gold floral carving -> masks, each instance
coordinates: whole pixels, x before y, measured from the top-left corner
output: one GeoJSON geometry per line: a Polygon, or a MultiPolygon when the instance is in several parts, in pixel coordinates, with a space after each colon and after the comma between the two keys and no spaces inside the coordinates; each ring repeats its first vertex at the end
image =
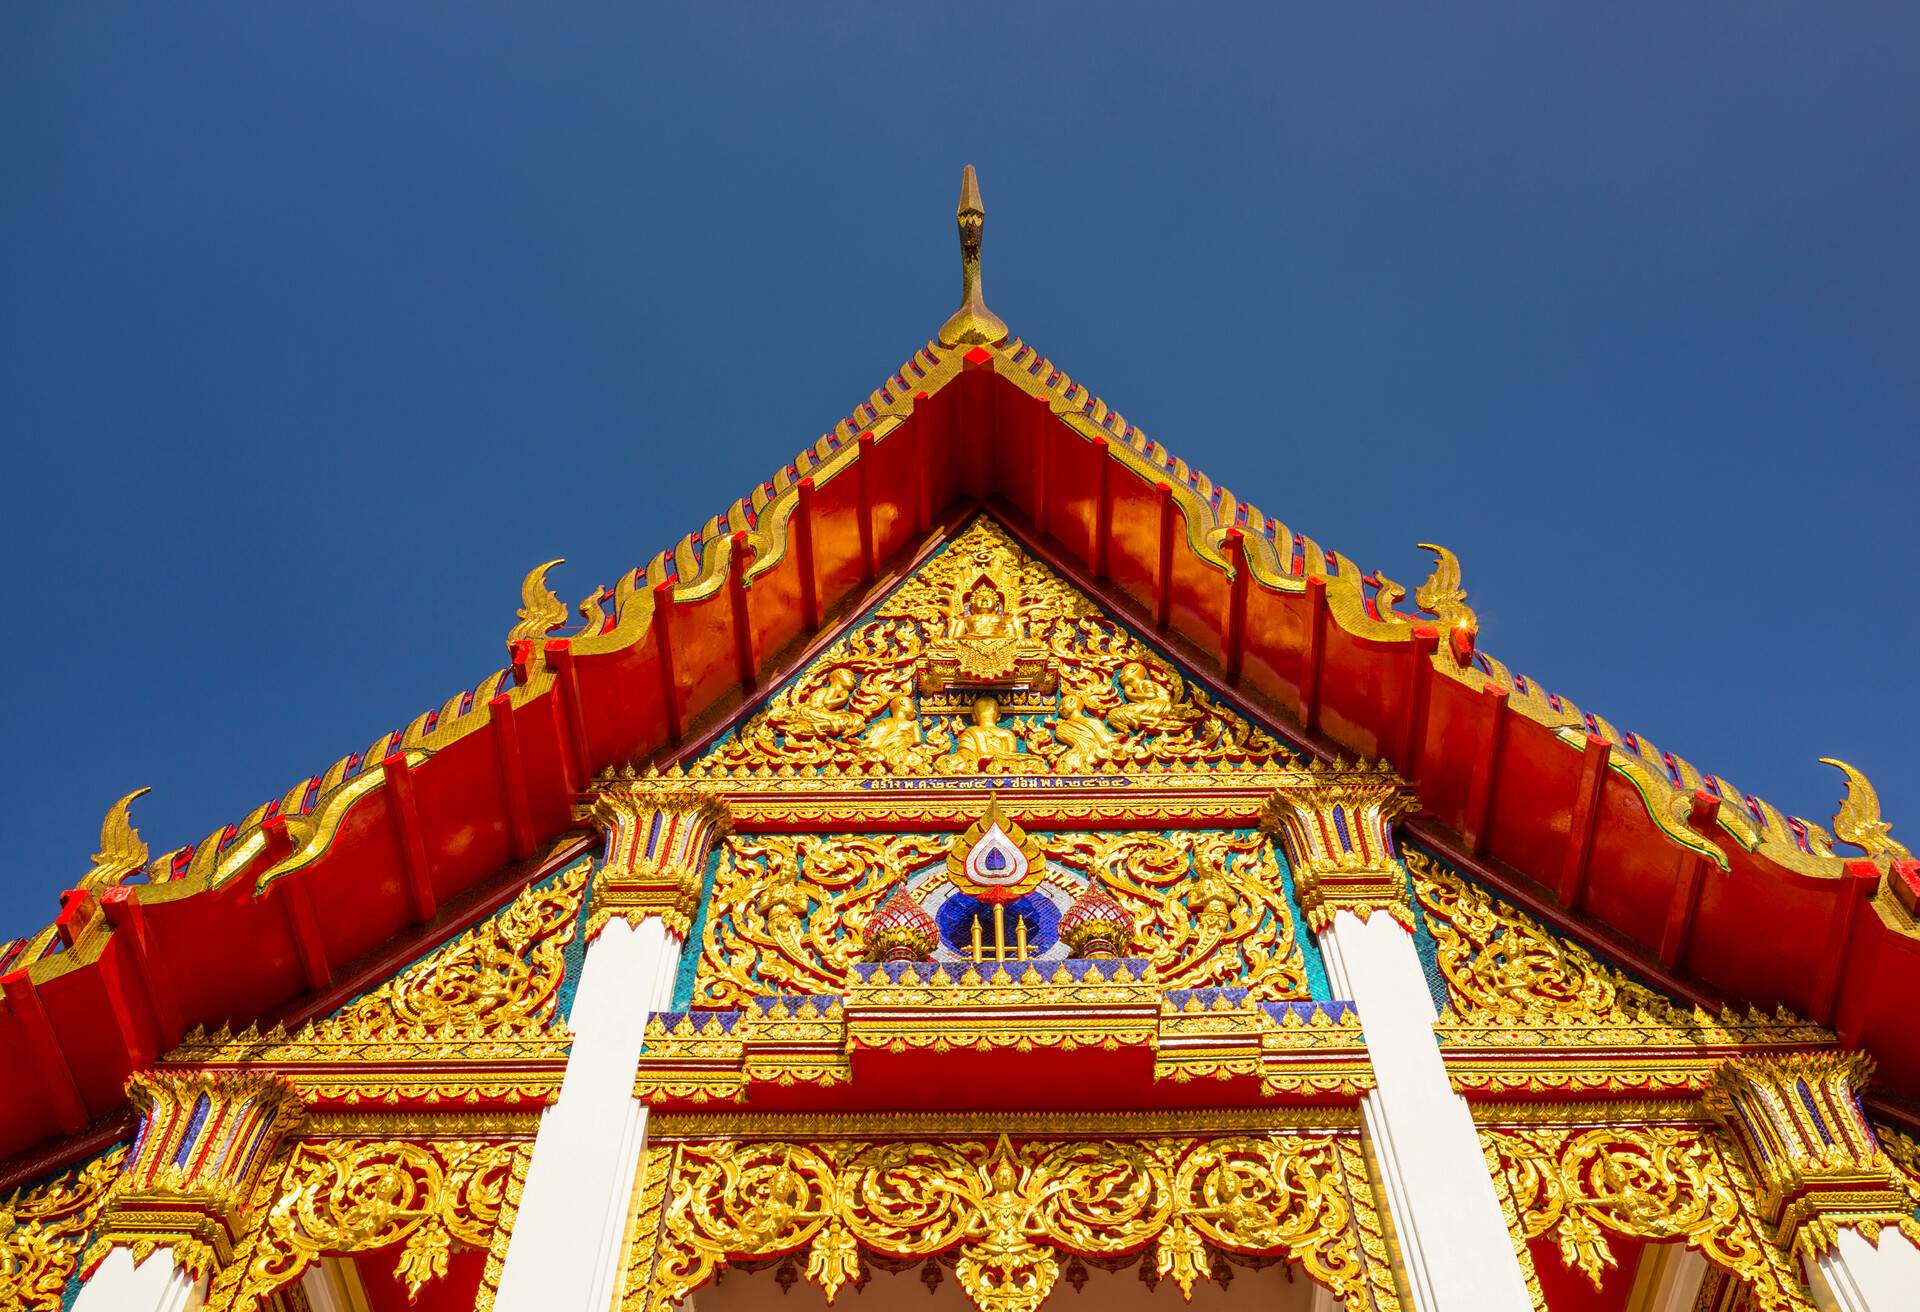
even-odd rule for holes
{"type": "Polygon", "coordinates": [[[687,772],[698,777],[755,778],[800,775],[890,776],[1099,774],[1210,764],[1241,768],[1291,759],[1278,741],[1217,703],[1052,572],[1019,549],[998,525],[978,519],[769,702],[687,772]]]}
{"type": "Polygon", "coordinates": [[[1505,905],[1420,849],[1408,847],[1401,853],[1437,947],[1437,956],[1453,1011],[1463,1018],[1511,1018],[1628,1016],[1667,1023],[1686,1023],[1692,1013],[1602,963],[1582,947],[1548,933],[1538,923],[1505,905]]]}
{"type": "Polygon", "coordinates": [[[862,1252],[897,1261],[953,1252],[957,1278],[980,1312],[1034,1312],[1060,1275],[1059,1252],[1118,1258],[1154,1246],[1153,1269],[1190,1292],[1195,1282],[1212,1278],[1211,1249],[1290,1258],[1352,1308],[1386,1312],[1398,1305],[1361,1153],[1354,1139],[1277,1134],[1198,1139],[988,1141],[686,1142],[676,1146],[657,1233],[632,1239],[626,1312],[655,1312],[683,1299],[729,1261],[804,1252],[806,1274],[831,1300],[861,1273],[862,1252]]]}
{"type": "MultiPolygon", "coordinates": [[[[743,1006],[754,995],[841,993],[861,952],[867,920],[904,877],[932,866],[941,880],[950,835],[753,834],[724,839],[702,935],[694,998],[700,1006],[743,1006]]],[[[1097,881],[1134,915],[1134,951],[1151,959],[1163,987],[1184,988],[1233,983],[1275,1000],[1309,997],[1306,969],[1276,857],[1266,837],[1253,832],[1181,830],[1170,833],[1078,832],[1037,835],[1050,862],[1097,881]]]]}
{"type": "Polygon", "coordinates": [[[1450,1005],[1436,1027],[1455,1087],[1508,1095],[1555,1090],[1700,1096],[1708,1091],[1725,1061],[1750,1051],[1814,1051],[1832,1047],[1833,1034],[1785,1011],[1710,1014],[1677,1005],[1493,897],[1426,852],[1409,847],[1402,854],[1434,942],[1450,1005]]]}
{"type": "Polygon", "coordinates": [[[65,1288],[78,1266],[81,1250],[128,1155],[124,1145],[34,1186],[18,1189],[0,1205],[0,1307],[23,1309],[27,1312],[54,1312],[62,1307],[65,1288]]]}
{"type": "Polygon", "coordinates": [[[484,1250],[492,1257],[504,1210],[510,1216],[530,1145],[447,1140],[423,1143],[383,1140],[298,1143],[289,1155],[265,1219],[215,1279],[206,1305],[210,1312],[255,1312],[277,1291],[296,1280],[321,1256],[369,1253],[399,1246],[394,1272],[413,1294],[446,1272],[454,1244],[484,1250]]]}
{"type": "Polygon", "coordinates": [[[1752,1187],[1726,1144],[1712,1131],[1680,1126],[1610,1127],[1579,1129],[1481,1129],[1482,1145],[1526,1268],[1525,1241],[1545,1237],[1556,1241],[1564,1264],[1580,1269],[1598,1289],[1608,1267],[1616,1265],[1608,1234],[1657,1241],[1681,1241],[1747,1285],[1755,1312],[1810,1312],[1811,1307],[1784,1253],[1763,1237],[1752,1187]]]}
{"type": "Polygon", "coordinates": [[[582,861],[545,884],[527,887],[504,909],[333,1014],[295,1029],[194,1031],[166,1058],[170,1063],[280,1068],[303,1091],[385,1099],[409,1096],[461,1098],[543,1096],[552,1092],[553,1079],[533,1071],[517,1073],[500,1064],[564,1061],[568,1039],[558,1013],[566,948],[573,938],[590,867],[582,861]],[[432,1077],[419,1069],[428,1063],[447,1068],[432,1077]]]}
{"type": "Polygon", "coordinates": [[[843,992],[853,963],[860,958],[867,920],[906,873],[943,860],[950,835],[830,835],[733,835],[722,840],[716,880],[707,904],[694,999],[702,1006],[745,1006],[755,994],[814,994],[843,992]]]}
{"type": "Polygon", "coordinates": [[[1049,859],[1093,878],[1134,916],[1134,952],[1150,958],[1164,987],[1177,989],[1229,984],[1251,988],[1258,997],[1281,1000],[1310,997],[1306,967],[1276,855],[1267,837],[1256,832],[1179,830],[1170,833],[1116,832],[1057,833],[1042,836],[1049,859]]]}

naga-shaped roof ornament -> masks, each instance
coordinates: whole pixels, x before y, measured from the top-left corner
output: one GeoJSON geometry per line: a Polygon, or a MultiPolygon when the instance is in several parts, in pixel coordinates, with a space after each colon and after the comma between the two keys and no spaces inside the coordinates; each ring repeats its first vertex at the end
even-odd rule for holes
{"type": "Polygon", "coordinates": [[[981,244],[984,221],[984,211],[974,166],[969,164],[964,167],[959,201],[956,212],[963,264],[963,293],[961,305],[940,329],[939,338],[945,346],[991,345],[1008,337],[1007,325],[985,304],[981,274],[981,244]]]}
{"type": "Polygon", "coordinates": [[[1859,847],[1871,858],[1911,859],[1911,852],[1907,847],[1891,837],[1891,824],[1883,819],[1877,792],[1863,773],[1849,763],[1836,758],[1819,758],[1821,763],[1830,765],[1841,771],[1846,779],[1847,791],[1839,805],[1833,823],[1833,833],[1836,838],[1859,847]]]}

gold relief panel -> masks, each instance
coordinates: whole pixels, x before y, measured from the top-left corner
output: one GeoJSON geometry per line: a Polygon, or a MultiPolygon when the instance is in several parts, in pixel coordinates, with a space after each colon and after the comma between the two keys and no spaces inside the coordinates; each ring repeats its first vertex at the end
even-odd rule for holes
{"type": "Polygon", "coordinates": [[[255,1197],[263,1216],[211,1284],[206,1312],[256,1312],[324,1256],[347,1256],[393,1250],[394,1272],[413,1295],[445,1274],[455,1245],[481,1250],[488,1255],[475,1309],[491,1309],[512,1222],[524,1185],[532,1144],[445,1139],[420,1142],[400,1140],[340,1140],[292,1144],[255,1197]]]}
{"type": "Polygon", "coordinates": [[[128,1156],[128,1146],[121,1145],[90,1161],[37,1184],[20,1188],[0,1203],[0,1307],[35,1312],[54,1312],[63,1307],[64,1291],[79,1265],[82,1249],[128,1156]]]}
{"type": "MultiPolygon", "coordinates": [[[[504,909],[336,1012],[293,1030],[193,1031],[166,1058],[169,1063],[273,1068],[284,1072],[301,1091],[376,1098],[429,1095],[435,1082],[417,1069],[427,1063],[448,1067],[510,1062],[557,1062],[565,1059],[568,1037],[559,1015],[567,948],[574,938],[591,865],[583,860],[543,883],[526,888],[504,909]],[[366,1068],[383,1064],[391,1069],[380,1075],[366,1068]]],[[[536,1075],[470,1072],[445,1085],[446,1096],[545,1096],[552,1082],[536,1075]]]]}
{"type": "MultiPolygon", "coordinates": [[[[744,1006],[753,995],[844,993],[864,947],[868,920],[904,881],[915,900],[931,907],[955,890],[945,862],[953,840],[950,834],[865,835],[860,834],[734,835],[722,841],[716,879],[706,907],[692,1003],[699,1007],[744,1006]]],[[[1269,841],[1256,831],[1183,831],[1168,833],[1086,832],[1033,834],[1050,867],[1045,890],[1062,910],[1092,880],[1133,916],[1133,942],[1125,954],[1150,958],[1162,987],[1185,988],[1237,983],[1275,1000],[1308,998],[1308,975],[1280,867],[1269,841]]],[[[964,954],[950,946],[944,954],[955,959],[964,954]]]]}
{"type": "Polygon", "coordinates": [[[1766,1238],[1754,1192],[1731,1144],[1714,1129],[1695,1126],[1610,1126],[1594,1128],[1481,1128],[1482,1144],[1523,1271],[1527,1273],[1537,1309],[1546,1310],[1527,1241],[1543,1238],[1556,1242],[1562,1262],[1583,1272],[1598,1290],[1616,1261],[1608,1235],[1683,1243],[1745,1284],[1753,1312],[1812,1312],[1812,1307],[1785,1253],[1766,1238]]]}
{"type": "Polygon", "coordinates": [[[1462,1019],[1569,1017],[1588,1019],[1610,1015],[1683,1023],[1692,1013],[1599,961],[1584,948],[1547,932],[1536,922],[1498,900],[1423,850],[1403,847],[1402,858],[1412,876],[1413,890],[1436,942],[1438,962],[1453,1012],[1462,1019]]]}
{"type": "Polygon", "coordinates": [[[714,749],[685,769],[688,776],[732,780],[770,780],[782,777],[1113,775],[1147,769],[1217,765],[1234,768],[1291,762],[1283,745],[1219,703],[1051,571],[1019,549],[1000,527],[980,517],[714,749]]]}
{"type": "Polygon", "coordinates": [[[806,1276],[832,1300],[847,1283],[861,1281],[863,1261],[914,1261],[950,1254],[961,1285],[980,1312],[1034,1312],[1059,1281],[1063,1254],[1118,1258],[1153,1250],[1144,1260],[1187,1292],[1213,1275],[1216,1252],[1289,1258],[1355,1311],[1388,1312],[1399,1304],[1358,1140],[1323,1134],[1255,1133],[1217,1137],[931,1140],[690,1140],[652,1145],[636,1188],[628,1238],[625,1312],[665,1312],[731,1261],[804,1254],[806,1276]]]}

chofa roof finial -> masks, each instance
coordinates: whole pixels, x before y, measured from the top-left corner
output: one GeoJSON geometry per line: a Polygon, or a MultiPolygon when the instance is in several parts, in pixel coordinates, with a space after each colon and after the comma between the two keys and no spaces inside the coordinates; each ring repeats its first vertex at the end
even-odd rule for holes
{"type": "Polygon", "coordinates": [[[981,276],[981,237],[984,224],[984,211],[974,166],[969,164],[964,167],[957,217],[963,263],[963,296],[960,308],[946,321],[939,333],[940,341],[947,345],[990,345],[1008,336],[1006,324],[988,308],[984,299],[981,276]]]}

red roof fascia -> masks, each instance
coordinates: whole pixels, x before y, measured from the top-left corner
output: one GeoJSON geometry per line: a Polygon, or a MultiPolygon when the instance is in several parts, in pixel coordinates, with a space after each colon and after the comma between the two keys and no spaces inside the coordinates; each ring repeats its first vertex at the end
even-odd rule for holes
{"type": "Polygon", "coordinates": [[[207,877],[129,887],[71,909],[72,948],[6,977],[0,1064],[35,1076],[0,1083],[0,1154],[119,1111],[125,1077],[196,1025],[239,1024],[275,1012],[375,945],[420,931],[424,912],[471,894],[570,825],[575,795],[599,768],[661,757],[723,720],[789,667],[815,631],[806,621],[859,605],[941,520],[983,501],[1046,555],[1167,640],[1300,742],[1392,761],[1421,791],[1424,821],[1461,837],[1458,850],[1501,887],[1636,966],[1704,993],[1800,1010],[1876,1054],[1884,1084],[1904,1097],[1920,1093],[1920,1053],[1898,1003],[1920,982],[1920,944],[1896,922],[1876,868],[1810,853],[1790,868],[1777,859],[1777,835],[1748,847],[1720,816],[1693,805],[1606,726],[1475,659],[1464,661],[1428,627],[1369,615],[1358,569],[1248,509],[1173,458],[1017,342],[963,359],[916,356],[918,399],[905,391],[906,370],[859,413],[873,428],[824,440],[779,478],[621,584],[617,622],[607,632],[548,639],[524,654],[525,684],[501,691],[493,678],[464,715],[453,698],[434,724],[377,739],[375,758],[399,753],[408,765],[330,771],[318,806],[279,831],[255,814],[207,877]],[[1603,729],[1609,760],[1597,766],[1575,724],[1603,729]]]}

